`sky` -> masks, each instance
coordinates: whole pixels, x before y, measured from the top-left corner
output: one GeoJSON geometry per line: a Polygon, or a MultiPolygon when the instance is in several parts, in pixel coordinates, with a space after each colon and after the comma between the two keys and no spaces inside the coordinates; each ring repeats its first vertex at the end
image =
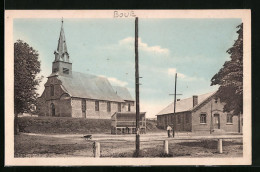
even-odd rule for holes
{"type": "MultiPolygon", "coordinates": [[[[218,86],[210,86],[210,80],[230,57],[226,52],[234,43],[238,36],[236,27],[243,21],[239,19],[145,19],[139,18],[139,61],[140,87],[140,107],[141,111],[147,112],[147,117],[155,117],[155,115],[173,101],[174,97],[169,95],[174,93],[174,79],[176,71],[178,75],[177,84],[177,93],[182,94],[176,98],[182,99],[218,90],[218,86]]],[[[124,19],[74,19],[64,18],[64,29],[68,50],[73,71],[92,74],[107,77],[111,84],[121,86],[127,87],[134,99],[135,97],[135,78],[134,23],[134,18],[124,19]]],[[[54,60],[54,52],[57,48],[61,24],[61,18],[55,19],[14,19],[13,41],[20,39],[26,42],[36,50],[38,51],[41,64],[41,74],[44,78],[36,92],[42,94],[47,77],[51,74],[52,64],[54,60]]]]}

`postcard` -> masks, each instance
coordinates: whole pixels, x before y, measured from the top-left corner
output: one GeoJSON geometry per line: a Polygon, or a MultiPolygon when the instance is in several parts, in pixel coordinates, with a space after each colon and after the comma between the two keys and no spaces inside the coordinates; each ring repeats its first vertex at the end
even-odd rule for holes
{"type": "Polygon", "coordinates": [[[252,164],[251,115],[251,10],[136,10],[5,10],[5,166],[101,166],[206,165],[248,165],[252,164]]]}

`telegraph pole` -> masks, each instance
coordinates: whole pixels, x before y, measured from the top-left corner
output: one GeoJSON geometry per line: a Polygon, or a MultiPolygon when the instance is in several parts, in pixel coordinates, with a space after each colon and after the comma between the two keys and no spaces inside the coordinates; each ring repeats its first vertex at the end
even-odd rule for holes
{"type": "Polygon", "coordinates": [[[139,74],[138,57],[138,17],[136,17],[135,20],[135,83],[136,99],[136,152],[135,152],[137,157],[139,156],[140,146],[140,141],[139,124],[139,116],[140,112],[139,103],[139,74]]]}
{"type": "MultiPolygon", "coordinates": [[[[183,95],[181,94],[176,94],[176,91],[177,87],[176,89],[177,85],[177,72],[175,75],[175,87],[174,94],[170,94],[170,95],[174,95],[174,111],[173,116],[175,116],[176,110],[176,95],[183,95]]],[[[177,126],[176,121],[177,121],[177,117],[175,117],[175,126],[177,126]]]]}
{"type": "Polygon", "coordinates": [[[175,75],[175,86],[174,99],[174,115],[175,117],[176,107],[176,92],[177,78],[177,72],[175,75]]]}
{"type": "Polygon", "coordinates": [[[213,124],[212,117],[212,99],[211,101],[211,112],[210,116],[211,114],[210,123],[210,134],[212,134],[213,127],[212,124],[213,124]]]}

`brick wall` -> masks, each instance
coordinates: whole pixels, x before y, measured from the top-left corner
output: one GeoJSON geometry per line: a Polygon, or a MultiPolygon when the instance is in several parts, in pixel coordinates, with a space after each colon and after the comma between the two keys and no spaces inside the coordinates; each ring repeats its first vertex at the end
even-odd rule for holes
{"type": "Polygon", "coordinates": [[[237,116],[233,116],[233,124],[228,124],[227,121],[227,113],[224,113],[223,110],[224,104],[219,102],[219,99],[216,103],[214,99],[211,99],[213,100],[207,102],[201,106],[198,110],[192,113],[192,131],[197,132],[208,132],[210,131],[211,119],[211,103],[212,101],[212,125],[214,128],[214,114],[219,114],[220,118],[220,129],[225,131],[228,132],[238,132],[238,120],[237,116]],[[201,124],[200,121],[200,115],[202,114],[206,114],[206,122],[205,124],[201,124]]]}
{"type": "Polygon", "coordinates": [[[167,127],[167,125],[174,125],[175,132],[176,131],[191,131],[191,113],[189,112],[181,112],[176,114],[175,118],[173,114],[169,114],[157,116],[157,124],[158,128],[166,129],[167,127]],[[187,123],[186,118],[188,118],[188,122],[187,123]],[[179,120],[176,119],[176,117],[178,118],[179,120]],[[177,122],[178,120],[180,122],[177,122]]]}

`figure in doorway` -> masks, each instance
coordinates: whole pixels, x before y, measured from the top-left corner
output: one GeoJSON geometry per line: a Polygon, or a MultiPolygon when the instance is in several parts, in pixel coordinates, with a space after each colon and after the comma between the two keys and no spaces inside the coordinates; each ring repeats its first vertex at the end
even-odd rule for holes
{"type": "Polygon", "coordinates": [[[170,133],[172,129],[169,124],[167,127],[168,138],[169,136],[170,138],[170,133]]]}

